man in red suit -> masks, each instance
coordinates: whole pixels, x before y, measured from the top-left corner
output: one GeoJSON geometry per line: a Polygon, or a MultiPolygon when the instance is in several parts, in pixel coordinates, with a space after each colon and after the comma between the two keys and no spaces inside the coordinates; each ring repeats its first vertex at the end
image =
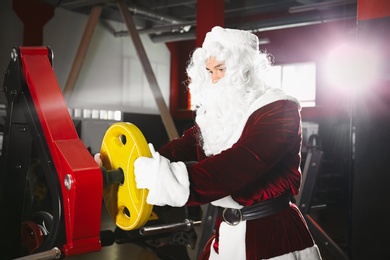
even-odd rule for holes
{"type": "Polygon", "coordinates": [[[219,213],[216,225],[216,234],[211,246],[204,255],[204,259],[238,260],[243,259],[303,259],[312,260],[321,259],[319,251],[298,208],[289,199],[299,192],[301,180],[300,164],[301,160],[301,122],[299,102],[294,98],[271,86],[268,80],[268,73],[271,65],[268,54],[259,51],[258,37],[248,32],[218,27],[214,27],[206,36],[202,47],[194,51],[187,69],[191,94],[196,113],[195,125],[184,133],[180,138],[171,141],[156,153],[151,145],[153,158],[140,157],[134,162],[137,187],[150,189],[147,202],[154,205],[189,206],[210,203],[218,207],[219,213]]]}

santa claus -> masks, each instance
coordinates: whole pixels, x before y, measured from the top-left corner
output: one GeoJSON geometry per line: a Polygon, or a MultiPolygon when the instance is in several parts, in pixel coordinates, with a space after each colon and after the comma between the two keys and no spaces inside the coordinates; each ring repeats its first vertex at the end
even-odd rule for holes
{"type": "Polygon", "coordinates": [[[239,30],[214,27],[206,36],[202,47],[195,50],[188,65],[189,87],[196,112],[196,125],[189,129],[179,138],[171,141],[156,153],[151,145],[153,158],[140,157],[135,162],[135,175],[138,188],[146,188],[150,191],[146,202],[154,205],[189,206],[210,203],[218,207],[215,238],[202,257],[206,259],[236,260],[243,259],[322,259],[298,207],[289,201],[291,197],[298,194],[301,181],[300,163],[301,159],[301,129],[300,106],[296,99],[271,86],[268,81],[268,74],[271,64],[269,55],[259,50],[258,37],[251,33],[239,30]]]}

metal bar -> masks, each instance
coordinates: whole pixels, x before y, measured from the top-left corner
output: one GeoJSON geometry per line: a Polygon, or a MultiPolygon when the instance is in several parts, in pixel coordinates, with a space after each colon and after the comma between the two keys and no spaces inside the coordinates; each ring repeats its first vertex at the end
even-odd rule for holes
{"type": "Polygon", "coordinates": [[[202,229],[201,237],[199,242],[197,259],[199,259],[203,252],[207,243],[210,239],[215,233],[215,223],[217,216],[218,211],[216,206],[215,206],[210,203],[207,208],[207,210],[204,221],[204,225],[202,229]]]}
{"type": "Polygon", "coordinates": [[[332,7],[343,5],[352,4],[356,4],[357,1],[355,0],[346,1],[344,0],[337,0],[335,1],[328,1],[319,3],[307,4],[308,5],[294,6],[289,8],[289,13],[293,13],[306,12],[315,10],[319,10],[326,9],[332,7]]]}
{"type": "MultiPolygon", "coordinates": [[[[157,34],[167,32],[177,31],[175,32],[184,31],[181,33],[188,32],[191,27],[196,26],[196,21],[191,21],[193,22],[187,22],[174,24],[170,25],[156,26],[149,28],[143,29],[139,29],[138,32],[140,34],[157,34]]],[[[115,31],[114,34],[115,37],[127,36],[129,34],[127,30],[121,30],[119,31],[115,31]]]]}
{"type": "Polygon", "coordinates": [[[14,259],[15,260],[45,260],[60,259],[61,255],[61,251],[56,247],[53,248],[53,249],[30,255],[14,259]]]}
{"type": "Polygon", "coordinates": [[[100,6],[93,6],[83,35],[78,49],[72,65],[71,70],[68,76],[68,78],[63,91],[63,94],[66,100],[69,100],[76,81],[80,72],[82,64],[86,55],[88,48],[98,21],[101,13],[102,7],[100,6]]]}
{"type": "Polygon", "coordinates": [[[316,184],[318,175],[321,167],[323,152],[319,150],[314,149],[309,151],[307,155],[304,169],[302,175],[303,180],[302,181],[303,185],[300,194],[300,198],[298,195],[296,198],[296,203],[301,211],[303,215],[310,213],[310,211],[312,204],[312,198],[314,194],[316,184]]]}
{"type": "Polygon", "coordinates": [[[132,19],[132,16],[124,0],[118,0],[118,6],[121,13],[123,19],[126,24],[128,30],[135,46],[137,53],[142,65],[145,74],[148,81],[154,97],[158,108],[162,118],[163,123],[167,132],[169,139],[172,140],[179,136],[168,108],[164,100],[160,89],[145,50],[142,43],[134,23],[132,19]]]}
{"type": "Polygon", "coordinates": [[[177,223],[159,225],[142,227],[139,231],[140,234],[144,236],[173,232],[180,231],[189,231],[193,225],[197,225],[201,224],[201,221],[194,221],[187,219],[186,218],[183,222],[177,223]]]}
{"type": "Polygon", "coordinates": [[[320,243],[322,243],[325,248],[333,255],[335,260],[347,260],[349,259],[346,253],[340,248],[336,242],[332,240],[330,236],[323,230],[309,214],[304,215],[304,219],[305,218],[310,231],[312,232],[313,236],[317,238],[320,243]]]}

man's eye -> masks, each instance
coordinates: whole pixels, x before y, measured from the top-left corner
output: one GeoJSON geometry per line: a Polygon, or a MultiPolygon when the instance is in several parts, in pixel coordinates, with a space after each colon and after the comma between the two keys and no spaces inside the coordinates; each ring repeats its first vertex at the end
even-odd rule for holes
{"type": "Polygon", "coordinates": [[[220,68],[219,69],[220,72],[225,72],[226,71],[226,67],[222,67],[220,68]]]}

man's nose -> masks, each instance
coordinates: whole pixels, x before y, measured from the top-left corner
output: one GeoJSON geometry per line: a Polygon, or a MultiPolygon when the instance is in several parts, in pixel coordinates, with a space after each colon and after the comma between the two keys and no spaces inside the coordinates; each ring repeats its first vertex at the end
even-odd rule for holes
{"type": "Polygon", "coordinates": [[[212,80],[212,83],[217,83],[219,81],[220,77],[217,73],[213,73],[211,76],[212,80]]]}

